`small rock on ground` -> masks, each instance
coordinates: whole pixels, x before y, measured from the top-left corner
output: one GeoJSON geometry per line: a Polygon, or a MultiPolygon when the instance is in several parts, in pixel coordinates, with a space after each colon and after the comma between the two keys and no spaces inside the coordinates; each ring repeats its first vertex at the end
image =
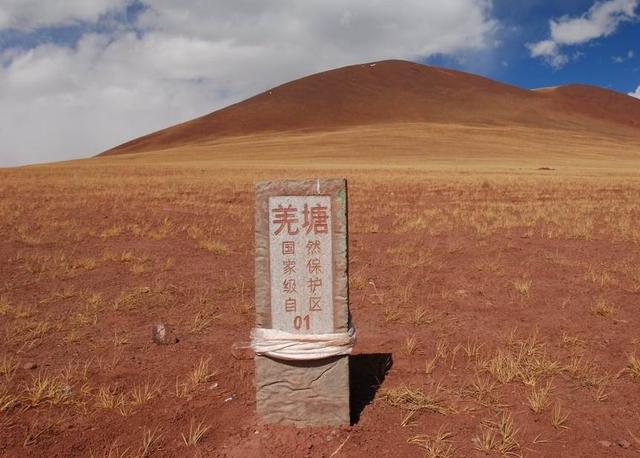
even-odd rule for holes
{"type": "Polygon", "coordinates": [[[631,443],[629,441],[622,439],[621,439],[616,442],[618,446],[619,446],[625,449],[631,447],[631,443]]]}
{"type": "Polygon", "coordinates": [[[175,334],[171,326],[163,323],[157,323],[152,326],[152,337],[153,341],[157,344],[164,345],[169,345],[177,343],[179,340],[175,334]]]}

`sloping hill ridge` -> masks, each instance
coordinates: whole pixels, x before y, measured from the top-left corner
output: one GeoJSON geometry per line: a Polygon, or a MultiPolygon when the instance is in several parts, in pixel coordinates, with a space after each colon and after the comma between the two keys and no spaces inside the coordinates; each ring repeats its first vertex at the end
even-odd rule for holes
{"type": "Polygon", "coordinates": [[[159,150],[194,143],[213,141],[220,138],[270,132],[334,130],[352,126],[411,122],[503,126],[523,126],[596,132],[612,135],[640,136],[640,100],[605,89],[583,85],[573,85],[535,90],[526,90],[467,73],[397,60],[354,65],[315,74],[279,86],[241,102],[192,120],[133,140],[102,153],[109,155],[159,150]]]}

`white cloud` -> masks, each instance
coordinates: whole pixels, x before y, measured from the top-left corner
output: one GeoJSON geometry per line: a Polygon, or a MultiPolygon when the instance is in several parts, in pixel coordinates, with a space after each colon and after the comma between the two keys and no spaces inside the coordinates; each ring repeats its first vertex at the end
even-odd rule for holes
{"type": "Polygon", "coordinates": [[[556,43],[564,45],[571,45],[584,43],[588,41],[612,34],[621,22],[633,20],[636,16],[635,10],[638,4],[638,0],[607,0],[609,1],[598,2],[593,5],[585,15],[575,18],[563,17],[557,20],[550,20],[551,37],[556,43]]]}
{"type": "MultiPolygon", "coordinates": [[[[402,3],[361,0],[347,2],[335,0],[283,1],[274,0],[216,1],[188,0],[178,2],[166,0],[145,0],[148,7],[138,18],[138,26],[144,34],[115,28],[109,33],[85,34],[74,48],[48,42],[26,51],[11,49],[0,54],[0,165],[88,156],[132,138],[210,111],[296,77],[325,69],[364,61],[391,58],[417,59],[441,53],[450,55],[488,48],[498,25],[490,16],[490,2],[485,0],[447,0],[435,1],[407,0],[402,3]]],[[[56,15],[62,24],[69,20],[69,14],[56,15]]]]}
{"type": "Polygon", "coordinates": [[[132,0],[66,0],[62,1],[56,0],[3,0],[0,4],[0,29],[12,28],[24,30],[32,29],[37,27],[69,24],[79,21],[95,22],[101,15],[119,10],[132,0]]]}
{"type": "Polygon", "coordinates": [[[572,18],[567,16],[550,20],[550,37],[539,42],[527,44],[531,57],[539,57],[545,59],[548,64],[555,68],[559,68],[567,64],[571,59],[563,52],[561,47],[583,44],[599,38],[608,36],[615,32],[622,22],[632,21],[637,18],[636,9],[640,0],[605,0],[594,4],[586,13],[581,16],[572,18]]]}
{"type": "Polygon", "coordinates": [[[529,49],[531,57],[543,57],[553,68],[561,68],[569,62],[569,57],[565,54],[561,53],[557,44],[551,40],[545,40],[535,43],[531,43],[526,45],[529,49]]]}
{"type": "Polygon", "coordinates": [[[634,58],[635,54],[634,50],[630,49],[626,54],[627,55],[617,56],[612,56],[612,61],[619,64],[634,58]]]}
{"type": "Polygon", "coordinates": [[[629,95],[636,98],[640,99],[640,86],[638,86],[634,92],[631,92],[627,94],[629,95]]]}

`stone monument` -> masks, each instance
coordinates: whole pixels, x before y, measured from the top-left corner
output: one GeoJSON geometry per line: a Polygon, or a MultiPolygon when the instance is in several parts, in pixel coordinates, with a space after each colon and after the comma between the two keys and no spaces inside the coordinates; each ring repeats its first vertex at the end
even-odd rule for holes
{"type": "Polygon", "coordinates": [[[355,340],[348,307],[347,244],[347,189],[345,179],[319,179],[306,181],[261,182],[256,184],[255,272],[256,324],[254,336],[256,375],[256,402],[258,415],[264,422],[307,426],[348,424],[350,420],[348,355],[355,340]],[[261,345],[256,343],[256,334],[265,336],[261,345]]]}

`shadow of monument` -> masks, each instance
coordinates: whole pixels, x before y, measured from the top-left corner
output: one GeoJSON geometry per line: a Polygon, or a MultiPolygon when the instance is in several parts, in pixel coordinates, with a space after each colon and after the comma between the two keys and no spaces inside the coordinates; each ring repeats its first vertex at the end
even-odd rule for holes
{"type": "Polygon", "coordinates": [[[387,373],[393,365],[392,353],[376,353],[374,354],[367,354],[349,355],[349,362],[350,402],[350,417],[351,425],[356,424],[360,420],[360,415],[366,406],[372,402],[387,373]]]}

